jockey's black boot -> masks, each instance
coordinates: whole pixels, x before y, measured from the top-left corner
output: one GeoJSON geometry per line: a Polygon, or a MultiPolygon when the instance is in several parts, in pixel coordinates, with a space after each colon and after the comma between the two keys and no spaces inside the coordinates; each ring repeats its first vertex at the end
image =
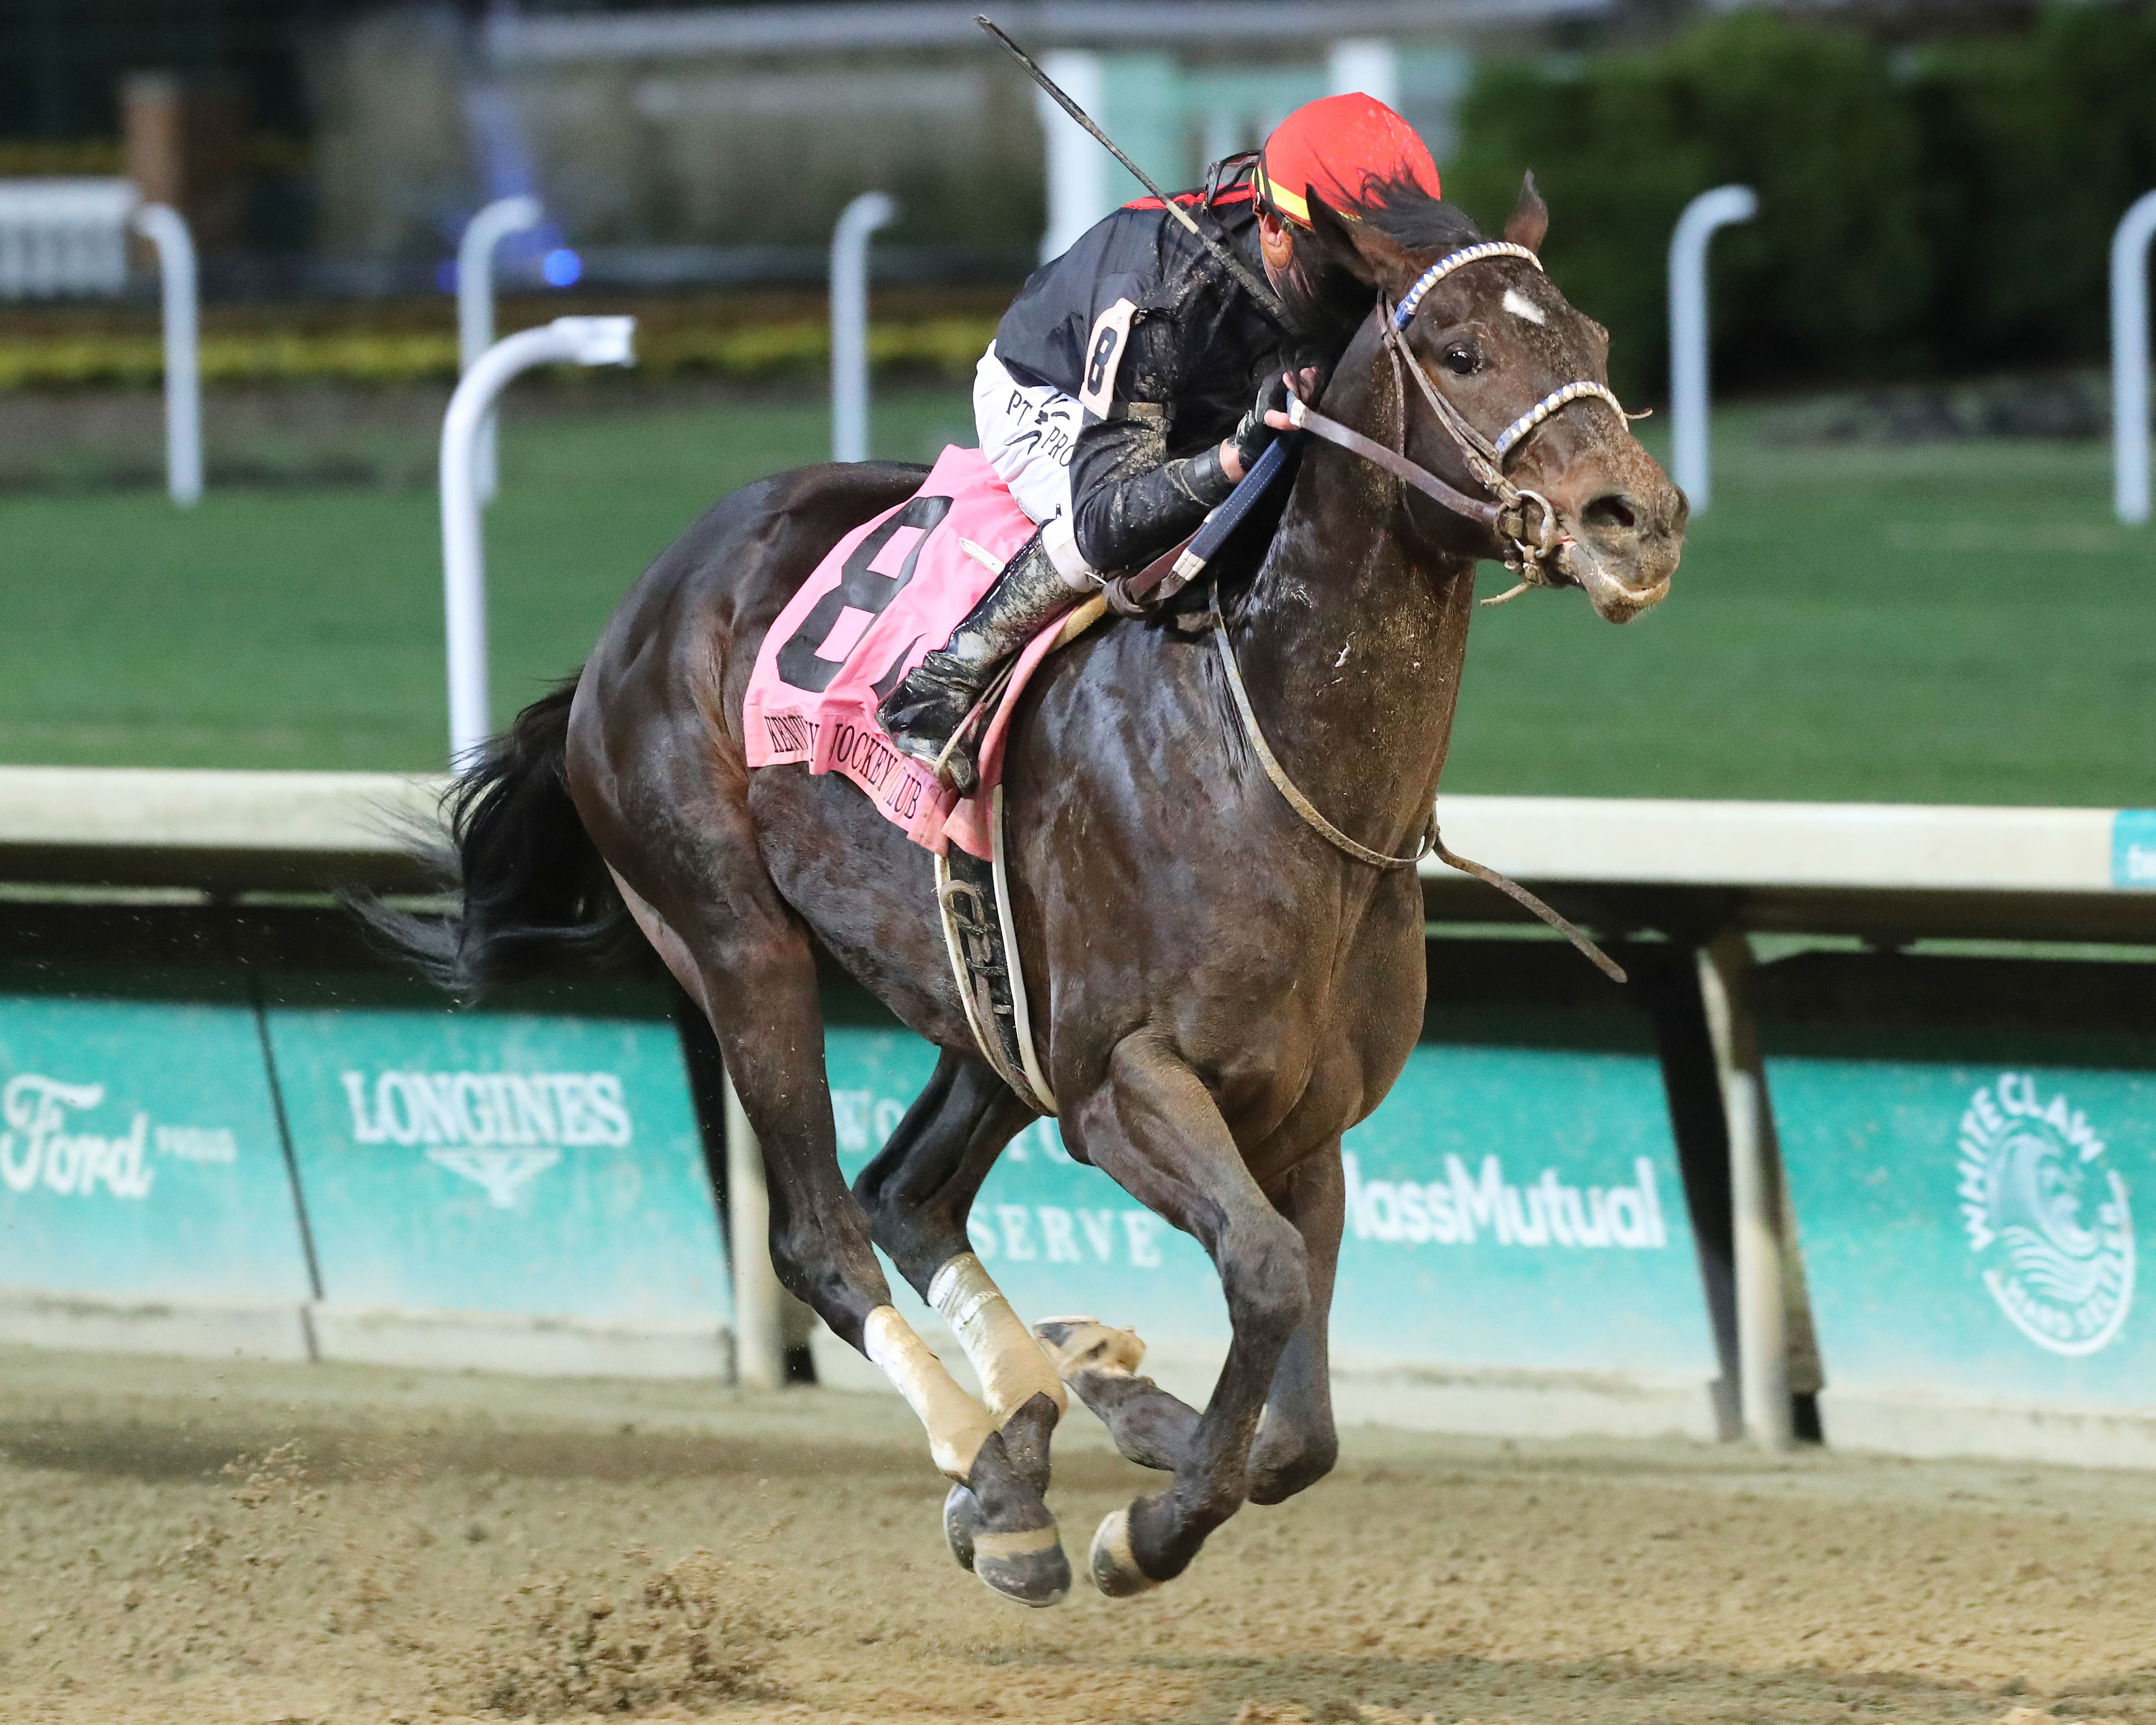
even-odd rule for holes
{"type": "MultiPolygon", "coordinates": [[[[1002,665],[1019,652],[1049,621],[1075,603],[1080,595],[1054,567],[1038,531],[1007,563],[973,609],[959,624],[945,649],[930,652],[879,706],[877,718],[901,753],[933,765],[1002,665]]],[[[963,794],[971,793],[978,783],[978,735],[952,748],[940,771],[943,782],[963,794]]]]}

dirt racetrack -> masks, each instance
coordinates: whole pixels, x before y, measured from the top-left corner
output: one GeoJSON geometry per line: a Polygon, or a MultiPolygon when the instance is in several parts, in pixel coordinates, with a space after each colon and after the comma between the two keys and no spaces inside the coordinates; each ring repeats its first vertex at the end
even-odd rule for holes
{"type": "MultiPolygon", "coordinates": [[[[896,1401],[815,1389],[759,1397],[698,1385],[560,1384],[325,1367],[213,1366],[0,1349],[0,1720],[109,1725],[382,1725],[459,1718],[647,1717],[921,1725],[989,1720],[1279,1725],[1319,1722],[1946,1721],[2156,1720],[2156,1476],[1978,1463],[1904,1463],[1814,1451],[1785,1461],[1681,1442],[1527,1444],[1353,1431],[1337,1475],[1287,1507],[1244,1512],[1180,1581],[1136,1601],[1106,1602],[1084,1584],[1058,1609],[1031,1614],[993,1599],[949,1562],[937,1529],[942,1488],[896,1401]]],[[[1076,1411],[1060,1440],[1055,1502],[1075,1557],[1101,1514],[1147,1484],[1076,1411]]]]}

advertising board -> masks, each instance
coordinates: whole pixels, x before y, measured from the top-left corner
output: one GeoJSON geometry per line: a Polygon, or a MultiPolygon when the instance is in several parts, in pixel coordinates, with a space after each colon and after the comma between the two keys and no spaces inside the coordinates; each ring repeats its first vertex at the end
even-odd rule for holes
{"type": "MultiPolygon", "coordinates": [[[[1645,1053],[1422,1044],[1387,1101],[1344,1140],[1348,1209],[1332,1330],[1337,1394],[1343,1415],[1472,1430],[1688,1430],[1712,1434],[1708,1384],[1717,1372],[1657,1064],[1645,1053]]],[[[1149,1348],[1146,1369],[1184,1394],[1204,1397],[1229,1334],[1217,1275],[1198,1243],[1146,1211],[1104,1174],[1070,1159],[1051,1121],[1022,1132],[986,1182],[968,1224],[973,1245],[1024,1317],[1084,1313],[1138,1330],[1149,1348]]],[[[897,1029],[847,1027],[829,1032],[828,1051],[841,1163],[850,1179],[879,1149],[934,1067],[933,1050],[897,1029]]],[[[936,1320],[900,1288],[900,1308],[923,1327],[936,1320]]]]}
{"type": "Polygon", "coordinates": [[[0,1286],[10,1291],[0,1324],[18,1338],[77,1346],[136,1346],[162,1351],[305,1357],[300,1311],[311,1292],[305,1254],[253,1007],[239,979],[49,972],[0,980],[0,1286]]]}
{"type": "Polygon", "coordinates": [[[677,1033],[667,1019],[533,1011],[444,1012],[438,1004],[374,983],[363,993],[322,983],[275,993],[264,1017],[320,1264],[325,1305],[317,1325],[325,1353],[375,1358],[657,1375],[723,1373],[730,1363],[731,1283],[677,1033]]]}
{"type": "Polygon", "coordinates": [[[2076,1038],[2062,1021],[1909,1035],[1878,1023],[1861,1000],[1839,1028],[1784,1024],[1766,1068],[1827,1380],[1822,1406],[1829,1442],[1904,1449],[2071,1454],[2075,1460],[2156,1459],[2156,1303],[2146,1282],[2156,1235],[2156,1045],[2107,1034],[2076,1038]]]}

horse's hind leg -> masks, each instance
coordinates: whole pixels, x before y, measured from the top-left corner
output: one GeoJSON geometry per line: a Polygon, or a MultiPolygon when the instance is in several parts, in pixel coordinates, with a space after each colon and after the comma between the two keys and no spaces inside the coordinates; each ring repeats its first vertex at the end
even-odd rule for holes
{"type": "Polygon", "coordinates": [[[1143,1358],[1144,1344],[1133,1331],[1112,1327],[1092,1318],[1058,1318],[1038,1323],[1034,1330],[1068,1387],[1104,1425],[1122,1455],[1137,1465],[1173,1473],[1178,1467],[1199,1423],[1199,1411],[1135,1370],[1143,1358]]]}
{"type": "Polygon", "coordinates": [[[1110,1062],[1109,1082],[1081,1104],[1077,1122],[1087,1157],[1134,1196],[1204,1243],[1220,1274],[1234,1334],[1229,1354],[1208,1405],[1181,1450],[1171,1487],[1106,1517],[1092,1541],[1091,1568],[1096,1584],[1111,1596],[1136,1593],[1182,1573],[1212,1530],[1233,1514],[1245,1499],[1252,1440],[1283,1353],[1303,1324],[1312,1305],[1308,1255],[1301,1235],[1259,1189],[1209,1092],[1194,1071],[1151,1039],[1134,1036],[1120,1044],[1110,1062]]]}
{"type": "Polygon", "coordinates": [[[866,1217],[841,1178],[823,1050],[823,1027],[813,951],[808,932],[763,875],[740,806],[668,788],[632,829],[615,805],[584,817],[611,859],[630,910],[665,961],[711,1019],[735,1086],[762,1146],[770,1194],[772,1255],[781,1281],[885,1373],[922,1420],[938,1470],[969,1491],[982,1512],[976,1574],[993,1590],[1030,1605],[1054,1604],[1068,1591],[1070,1568],[1042,1497],[1013,1465],[994,1427],[891,1304],[889,1288],[874,1253],[866,1217]]]}
{"type": "MultiPolygon", "coordinates": [[[[1045,1493],[1050,1480],[1050,1441],[1066,1402],[1060,1378],[968,1243],[965,1220],[983,1182],[1011,1137],[1033,1117],[1030,1110],[982,1063],[945,1051],[931,1080],[880,1153],[855,1181],[855,1195],[870,1216],[873,1237],[911,1285],[950,1325],[981,1381],[988,1408],[1013,1463],[1036,1491],[1045,1493]]],[[[963,1486],[954,1487],[946,1509],[946,1528],[955,1554],[970,1568],[980,1543],[980,1507],[963,1486]]]]}
{"type": "MultiPolygon", "coordinates": [[[[1262,1504],[1275,1504],[1313,1484],[1332,1469],[1338,1451],[1331,1403],[1327,1340],[1331,1301],[1344,1219],[1344,1190],[1337,1141],[1296,1169],[1274,1197],[1275,1205],[1300,1232],[1309,1259],[1310,1307],[1280,1359],[1250,1458],[1250,1500],[1262,1504]]],[[[1137,1372],[1144,1348],[1135,1333],[1089,1320],[1059,1319],[1034,1327],[1073,1393],[1104,1422],[1122,1455],[1141,1466],[1175,1472],[1196,1435],[1201,1417],[1195,1409],[1137,1372]]]]}

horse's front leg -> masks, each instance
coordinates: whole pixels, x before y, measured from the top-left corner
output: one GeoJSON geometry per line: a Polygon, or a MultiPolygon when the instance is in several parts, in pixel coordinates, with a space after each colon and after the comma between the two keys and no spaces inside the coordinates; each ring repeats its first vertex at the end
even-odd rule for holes
{"type": "Polygon", "coordinates": [[[1283,1352],[1302,1325],[1312,1304],[1308,1255],[1301,1235],[1258,1189],[1210,1093],[1195,1072],[1151,1037],[1132,1036],[1120,1045],[1110,1061],[1109,1082],[1081,1104],[1078,1125],[1087,1158],[1151,1208],[1204,1245],[1221,1276],[1234,1335],[1229,1355],[1209,1403],[1177,1458],[1173,1486],[1107,1517],[1094,1537],[1090,1565],[1096,1584],[1111,1597],[1137,1593],[1181,1574],[1211,1532],[1245,1501],[1252,1440],[1283,1352]]]}
{"type": "Polygon", "coordinates": [[[1339,1142],[1337,1138],[1322,1152],[1296,1167],[1275,1194],[1276,1204],[1299,1231],[1308,1255],[1311,1301],[1304,1321],[1283,1352],[1272,1383],[1261,1427],[1253,1446],[1249,1471],[1250,1501],[1260,1504],[1276,1504],[1312,1485],[1331,1471],[1337,1458],[1338,1443],[1330,1394],[1328,1333],[1330,1312],[1345,1216],[1345,1191],[1339,1142]]]}
{"type": "MultiPolygon", "coordinates": [[[[983,1062],[946,1051],[928,1085],[856,1183],[855,1194],[870,1216],[874,1239],[919,1294],[949,1323],[978,1377],[1009,1459],[1034,1492],[1045,1497],[1049,1486],[1050,1439],[1066,1404],[1065,1388],[1040,1346],[1017,1316],[968,1244],[965,1222],[978,1190],[1009,1140],[1034,1116],[983,1062]]],[[[961,1564],[973,1569],[978,1555],[1033,1538],[1033,1532],[998,1533],[984,1527],[982,1507],[967,1486],[959,1484],[946,1500],[946,1534],[961,1564]]]]}

